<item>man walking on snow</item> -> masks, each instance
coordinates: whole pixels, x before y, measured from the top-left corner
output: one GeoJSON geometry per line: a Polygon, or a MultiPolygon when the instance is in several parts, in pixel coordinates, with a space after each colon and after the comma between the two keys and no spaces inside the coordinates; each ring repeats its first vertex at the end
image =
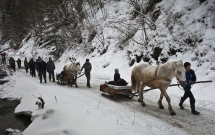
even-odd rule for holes
{"type": "Polygon", "coordinates": [[[55,81],[54,71],[55,69],[55,65],[50,56],[48,63],[47,61],[47,65],[46,69],[47,67],[47,71],[49,74],[49,81],[51,81],[51,75],[54,83],[55,81]]]}
{"type": "Polygon", "coordinates": [[[42,83],[42,76],[44,78],[44,82],[47,83],[46,78],[46,62],[45,62],[40,58],[42,57],[38,57],[38,62],[37,60],[38,64],[38,69],[39,75],[40,83],[42,83]]]}
{"type": "Polygon", "coordinates": [[[24,64],[26,71],[27,74],[28,72],[28,62],[26,57],[25,56],[24,64]]]}
{"type": "Polygon", "coordinates": [[[1,53],[2,58],[2,62],[5,66],[6,64],[6,53],[4,52],[1,53]]]}
{"type": "Polygon", "coordinates": [[[81,70],[82,71],[84,67],[85,71],[85,75],[87,79],[87,85],[90,89],[91,88],[90,84],[90,80],[91,76],[90,74],[92,67],[91,62],[90,64],[89,59],[86,59],[86,61],[82,67],[81,70]]]}

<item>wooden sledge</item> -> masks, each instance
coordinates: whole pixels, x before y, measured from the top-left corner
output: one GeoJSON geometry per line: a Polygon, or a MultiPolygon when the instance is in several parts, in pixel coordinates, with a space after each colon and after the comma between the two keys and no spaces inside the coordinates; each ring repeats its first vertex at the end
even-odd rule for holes
{"type": "MultiPolygon", "coordinates": [[[[103,84],[101,84],[100,87],[100,91],[105,92],[103,93],[107,93],[112,97],[116,97],[117,99],[117,95],[124,95],[128,97],[129,98],[133,98],[134,96],[138,96],[138,93],[137,92],[135,93],[132,92],[132,87],[130,86],[120,86],[112,85],[105,83],[103,84]]],[[[207,80],[209,81],[199,81],[195,82],[195,84],[202,83],[209,83],[214,81],[211,80],[207,80]]],[[[143,94],[147,92],[158,88],[151,88],[143,90],[143,94]]],[[[174,86],[178,86],[179,88],[180,84],[172,84],[168,87],[174,86]]]]}
{"type": "Polygon", "coordinates": [[[130,86],[119,86],[107,84],[105,83],[106,84],[101,84],[100,87],[100,91],[101,91],[108,94],[112,97],[117,97],[119,95],[123,95],[129,98],[133,98],[133,96],[138,96],[137,93],[132,93],[132,87],[130,86]]]}
{"type": "Polygon", "coordinates": [[[64,76],[60,74],[56,74],[56,79],[58,84],[65,84],[63,83],[67,82],[68,79],[64,76]]]}
{"type": "MultiPolygon", "coordinates": [[[[64,86],[62,85],[68,85],[68,79],[66,75],[62,75],[61,73],[57,74],[56,72],[56,76],[57,84],[64,86]]],[[[74,85],[74,80],[69,80],[69,84],[70,86],[74,85]]],[[[77,77],[78,78],[84,75],[84,73],[80,75],[77,77]]]]}

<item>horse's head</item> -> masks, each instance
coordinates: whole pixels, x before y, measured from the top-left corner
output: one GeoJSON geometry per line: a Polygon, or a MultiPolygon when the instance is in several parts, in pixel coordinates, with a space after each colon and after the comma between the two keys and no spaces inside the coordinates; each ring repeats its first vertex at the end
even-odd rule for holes
{"type": "Polygon", "coordinates": [[[81,67],[80,62],[75,62],[74,65],[76,69],[78,74],[82,73],[81,72],[81,67]]]}
{"type": "Polygon", "coordinates": [[[180,62],[173,62],[173,67],[175,71],[174,70],[174,75],[178,81],[181,85],[185,85],[186,83],[186,69],[185,69],[182,61],[178,61],[180,62]]]}

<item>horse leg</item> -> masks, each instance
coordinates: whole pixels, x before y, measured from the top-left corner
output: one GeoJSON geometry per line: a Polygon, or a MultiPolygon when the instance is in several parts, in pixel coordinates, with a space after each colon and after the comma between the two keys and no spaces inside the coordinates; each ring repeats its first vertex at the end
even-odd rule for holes
{"type": "Polygon", "coordinates": [[[72,80],[68,79],[68,86],[71,86],[72,87],[71,81],[72,80]]]}
{"type": "Polygon", "coordinates": [[[74,77],[72,75],[70,82],[71,88],[74,84],[74,77]]]}
{"type": "Polygon", "coordinates": [[[143,100],[143,90],[145,86],[145,85],[142,84],[141,86],[138,82],[137,87],[137,88],[139,92],[139,97],[138,101],[143,105],[141,106],[145,106],[145,104],[143,100]]]}
{"type": "Polygon", "coordinates": [[[163,105],[162,104],[163,95],[164,94],[160,93],[160,98],[158,102],[158,105],[160,109],[164,109],[163,105]]]}
{"type": "Polygon", "coordinates": [[[140,93],[139,95],[140,92],[140,85],[138,83],[136,86],[137,92],[139,96],[138,101],[139,103],[140,101],[140,93]]]}
{"type": "Polygon", "coordinates": [[[176,114],[172,108],[170,101],[170,99],[167,93],[166,94],[166,89],[163,89],[162,93],[165,97],[168,103],[168,107],[169,111],[172,116],[175,115],[176,115],[176,114]]]}
{"type": "Polygon", "coordinates": [[[77,80],[77,76],[75,76],[74,81],[75,86],[78,87],[76,82],[77,80]]]}

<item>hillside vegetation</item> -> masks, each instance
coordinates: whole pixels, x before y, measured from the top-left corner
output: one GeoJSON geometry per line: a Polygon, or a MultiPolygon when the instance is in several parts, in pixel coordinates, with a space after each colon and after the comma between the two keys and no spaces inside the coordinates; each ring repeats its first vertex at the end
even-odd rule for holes
{"type": "MultiPolygon", "coordinates": [[[[178,1],[166,0],[80,0],[40,0],[36,1],[30,0],[2,0],[0,4],[1,6],[0,16],[1,16],[0,22],[1,42],[2,45],[8,44],[10,48],[18,49],[32,47],[31,57],[35,57],[38,53],[37,49],[47,48],[47,55],[53,56],[57,61],[66,51],[71,52],[71,55],[66,55],[71,59],[77,59],[74,53],[84,57],[86,56],[91,57],[114,54],[118,52],[123,51],[129,66],[142,61],[156,64],[163,63],[172,58],[177,58],[186,53],[190,53],[190,60],[195,61],[199,67],[206,62],[210,62],[213,66],[215,54],[214,55],[215,47],[214,43],[215,37],[215,1],[211,0],[182,0],[178,1]]],[[[107,62],[103,67],[109,66],[107,62]]],[[[23,55],[27,55],[26,52],[22,52],[23,55]]]]}

